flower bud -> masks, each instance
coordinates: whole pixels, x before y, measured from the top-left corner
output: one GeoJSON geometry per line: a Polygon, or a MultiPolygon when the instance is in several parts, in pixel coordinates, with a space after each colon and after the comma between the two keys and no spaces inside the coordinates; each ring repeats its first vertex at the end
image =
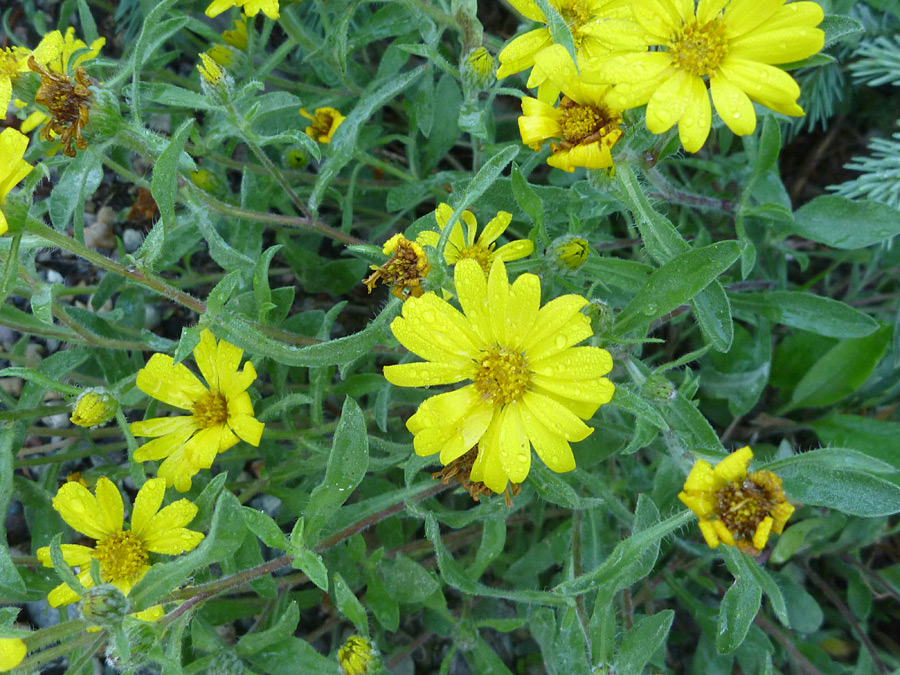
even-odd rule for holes
{"type": "Polygon", "coordinates": [[[645,396],[651,400],[658,403],[668,403],[675,399],[677,395],[674,385],[666,378],[663,375],[654,373],[647,378],[642,386],[642,390],[645,396]]]}
{"type": "Polygon", "coordinates": [[[82,392],[76,402],[70,420],[74,425],[85,427],[95,427],[106,423],[114,417],[118,408],[118,404],[115,398],[108,392],[102,389],[89,389],[82,392]]]}
{"type": "Polygon", "coordinates": [[[591,322],[591,327],[595,335],[603,335],[609,332],[614,322],[613,311],[606,303],[598,299],[594,299],[589,302],[588,306],[584,310],[591,322]]]}
{"type": "Polygon", "coordinates": [[[300,170],[306,167],[309,161],[307,154],[302,149],[296,148],[292,148],[287,150],[283,158],[286,168],[297,170],[300,170]]]}
{"type": "Polygon", "coordinates": [[[377,650],[368,639],[361,636],[351,636],[338,652],[338,659],[341,675],[373,675],[380,670],[380,658],[377,650]]]}
{"type": "Polygon", "coordinates": [[[205,192],[214,193],[218,192],[222,187],[222,181],[215,174],[208,170],[204,169],[190,172],[191,181],[198,187],[205,192]]]}
{"type": "Polygon", "coordinates": [[[493,56],[489,53],[485,47],[478,47],[470,52],[463,61],[462,66],[462,75],[464,82],[468,88],[477,91],[482,91],[488,88],[495,80],[495,62],[493,56]]]}
{"type": "Polygon", "coordinates": [[[583,238],[572,235],[565,235],[554,240],[548,250],[549,263],[560,272],[575,271],[586,262],[590,249],[588,241],[583,238]]]}
{"type": "Polygon", "coordinates": [[[92,87],[93,99],[90,109],[90,118],[88,123],[84,128],[84,136],[89,143],[96,144],[107,141],[113,137],[126,125],[122,116],[118,97],[115,93],[98,86],[92,87]]]}
{"type": "Polygon", "coordinates": [[[82,616],[92,623],[103,628],[116,628],[121,625],[127,613],[130,604],[125,595],[117,588],[110,584],[104,584],[87,589],[81,600],[80,609],[82,616]]]}

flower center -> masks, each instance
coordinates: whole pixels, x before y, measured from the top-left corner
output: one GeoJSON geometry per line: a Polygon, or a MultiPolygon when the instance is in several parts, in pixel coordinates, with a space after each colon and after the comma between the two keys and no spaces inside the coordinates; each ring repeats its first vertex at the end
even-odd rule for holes
{"type": "Polygon", "coordinates": [[[702,25],[695,19],[682,27],[681,31],[672,37],[668,46],[675,67],[695,76],[712,75],[727,53],[726,41],[724,36],[725,26],[721,19],[717,18],[702,25]]]}
{"type": "Polygon", "coordinates": [[[101,578],[105,581],[116,581],[133,579],[140,572],[147,562],[148,554],[143,541],[128,531],[121,531],[97,541],[95,557],[100,564],[101,578]]]}
{"type": "Polygon", "coordinates": [[[498,347],[482,353],[474,378],[474,383],[476,388],[486,402],[496,406],[503,406],[519,400],[530,384],[531,371],[528,367],[525,357],[522,353],[509,351],[502,347],[498,347]]]}
{"type": "Polygon", "coordinates": [[[752,540],[758,525],[769,515],[772,508],[777,504],[786,501],[780,479],[770,471],[750,472],[742,482],[733,482],[718,492],[717,514],[736,539],[752,540]]]}
{"type": "Polygon", "coordinates": [[[460,252],[459,259],[467,258],[475,260],[481,267],[485,274],[489,273],[495,242],[488,245],[477,243],[472,246],[464,248],[460,252]]]}
{"type": "Polygon", "coordinates": [[[581,48],[582,37],[580,30],[591,18],[591,13],[584,0],[550,0],[550,4],[559,14],[569,28],[573,38],[574,45],[577,50],[581,48]]]}
{"type": "Polygon", "coordinates": [[[316,111],[310,125],[316,137],[327,136],[332,126],[334,119],[333,115],[328,111],[320,109],[316,111]]]}
{"type": "Polygon", "coordinates": [[[579,104],[564,95],[559,105],[561,116],[559,122],[563,132],[565,142],[571,145],[586,144],[600,140],[602,136],[618,126],[618,117],[611,115],[608,110],[579,104]]]}
{"type": "Polygon", "coordinates": [[[202,395],[193,406],[192,410],[193,416],[197,423],[202,428],[209,428],[226,422],[228,417],[227,408],[227,403],[222,393],[209,391],[202,395]]]}

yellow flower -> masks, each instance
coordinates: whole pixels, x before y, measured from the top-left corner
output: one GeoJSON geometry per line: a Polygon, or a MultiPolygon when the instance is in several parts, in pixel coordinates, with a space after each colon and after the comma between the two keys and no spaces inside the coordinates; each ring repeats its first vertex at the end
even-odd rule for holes
{"type": "Polygon", "coordinates": [[[321,143],[330,143],[332,137],[345,118],[338,110],[330,107],[323,107],[315,109],[312,115],[305,108],[301,108],[299,111],[302,116],[312,121],[312,124],[304,129],[307,135],[321,143]]]}
{"type": "Polygon", "coordinates": [[[637,23],[621,22],[614,30],[622,34],[647,35],[641,45],[588,64],[584,71],[587,80],[617,85],[607,99],[612,106],[625,109],[647,104],[646,125],[651,132],[661,134],[676,124],[685,150],[696,152],[703,146],[711,127],[710,94],[721,119],[735,134],[746,135],[755,131],[756,119],[751,100],[785,115],[801,116],[805,113],[796,101],[800,94],[800,88],[790,75],[773,65],[802,60],[819,51],[824,43],[824,31],[815,28],[823,19],[823,10],[814,2],[793,2],[785,5],[783,0],[702,0],[695,9],[693,0],[636,0],[631,8],[637,23]]]}
{"type": "Polygon", "coordinates": [[[0,111],[6,112],[12,95],[12,83],[20,74],[29,70],[28,65],[29,56],[33,56],[38,63],[43,65],[58,56],[63,46],[62,35],[56,30],[44,36],[39,44],[33,51],[22,47],[0,48],[0,111]]]}
{"type": "MultiPolygon", "coordinates": [[[[34,167],[24,160],[23,157],[28,145],[28,138],[18,131],[12,128],[6,128],[0,134],[0,176],[0,205],[4,204],[5,198],[9,191],[29,174],[34,167]]],[[[8,223],[1,209],[0,212],[0,236],[8,231],[8,223]]]]}
{"type": "Polygon", "coordinates": [[[217,16],[232,7],[240,7],[247,16],[255,16],[261,11],[269,18],[275,20],[279,18],[279,0],[214,0],[206,9],[206,15],[211,18],[217,16]]]}
{"type": "Polygon", "coordinates": [[[342,675],[367,675],[374,672],[378,664],[378,654],[369,639],[355,635],[350,637],[338,652],[338,661],[342,675]]]}
{"type": "Polygon", "coordinates": [[[385,255],[392,256],[381,266],[374,265],[369,267],[375,272],[363,281],[370,294],[379,281],[392,286],[392,294],[403,300],[409,297],[417,297],[422,295],[421,281],[428,275],[430,268],[426,254],[419,243],[408,240],[401,234],[396,234],[385,243],[382,250],[385,255]]]}
{"type": "Polygon", "coordinates": [[[6,672],[16,667],[24,658],[26,654],[26,647],[23,641],[18,638],[0,638],[0,672],[6,672]]]}
{"type": "MultiPolygon", "coordinates": [[[[448,264],[455,265],[460,259],[475,259],[487,274],[494,261],[498,259],[508,262],[530,256],[535,249],[532,240],[519,240],[506,244],[495,250],[496,241],[507,229],[511,221],[512,214],[501,210],[485,227],[476,241],[477,220],[471,212],[467,210],[461,214],[460,220],[466,224],[466,234],[464,234],[461,222],[457,222],[450,235],[444,253],[444,258],[448,264]]],[[[442,233],[445,229],[454,211],[447,203],[440,203],[435,212],[435,219],[442,233]]],[[[417,237],[417,242],[422,245],[437,247],[441,234],[432,230],[424,230],[417,237]]]]}
{"type": "MultiPolygon", "coordinates": [[[[585,59],[602,55],[610,51],[606,38],[603,20],[611,18],[630,18],[629,2],[625,0],[549,0],[550,4],[560,15],[570,29],[580,64],[585,59]]],[[[548,103],[555,101],[560,91],[551,78],[553,74],[535,63],[535,56],[554,43],[549,28],[543,27],[528,32],[512,40],[498,55],[500,65],[496,77],[500,79],[533,67],[527,84],[529,88],[538,87],[538,99],[548,103]]],[[[548,21],[534,0],[510,0],[510,4],[527,18],[546,25],[548,21]]]]}
{"type": "Polygon", "coordinates": [[[566,235],[557,239],[551,244],[548,254],[551,264],[560,271],[577,271],[586,261],[590,251],[590,244],[585,238],[570,235],[566,235]]]}
{"type": "Polygon", "coordinates": [[[198,55],[201,60],[201,64],[197,64],[197,69],[205,81],[211,85],[218,85],[225,75],[224,71],[220,68],[215,59],[205,52],[198,55]]]}
{"type": "Polygon", "coordinates": [[[523,114],[518,121],[522,142],[537,151],[547,139],[560,139],[559,143],[551,143],[552,155],[546,160],[549,165],[572,173],[577,166],[595,169],[611,167],[613,163],[611,148],[621,137],[621,110],[610,106],[608,102],[610,91],[608,86],[587,84],[580,79],[563,47],[556,45],[538,54],[538,62],[548,69],[564,95],[556,108],[536,98],[526,97],[522,99],[523,114]]]}
{"type": "Polygon", "coordinates": [[[747,555],[757,556],[765,546],[771,531],[781,535],[785,524],[796,508],[787,503],[780,478],[770,471],[747,472],[748,466],[753,457],[750,447],[743,447],[722,460],[714,467],[704,460],[698,460],[693,467],[678,498],[698,516],[700,529],[708,545],[714,549],[721,543],[737,547],[747,555]]]}
{"type": "Polygon", "coordinates": [[[136,383],[139,389],[150,396],[170,405],[191,412],[189,416],[164,417],[135,422],[129,426],[135,436],[156,437],[138,449],[134,456],[135,461],[164,460],[159,469],[159,476],[165,478],[167,484],[182,492],[190,489],[193,476],[201,469],[209,468],[218,454],[224,452],[242,440],[258,447],[265,424],[256,420],[247,389],[258,376],[252,363],[248,361],[241,372],[237,370],[243,354],[242,350],[224,341],[217,342],[210,330],[203,330],[199,343],[192,353],[207,384],[207,389],[184,364],[175,364],[170,356],[158,353],[153,355],[147,365],[138,372],[136,383]]]}
{"type": "Polygon", "coordinates": [[[583,440],[594,430],[582,421],[590,419],[601,405],[610,401],[615,386],[603,376],[613,367],[609,352],[593,346],[573,346],[592,335],[589,318],[580,312],[588,300],[578,295],[564,295],[540,307],[540,280],[535,274],[521,274],[510,287],[504,262],[498,259],[492,264],[488,278],[475,260],[463,259],[454,267],[456,290],[463,314],[433,293],[408,300],[390,327],[400,344],[427,361],[385,367],[384,376],[394,385],[411,387],[450,384],[472,379],[472,384],[426,399],[406,424],[414,436],[414,449],[421,456],[437,453],[445,466],[477,445],[479,451],[469,478],[486,484],[494,493],[504,492],[508,480],[520,484],[530,471],[531,445],[551,471],[564,472],[576,468],[570,442],[583,440]]]}
{"type": "Polygon", "coordinates": [[[240,51],[246,50],[248,45],[248,37],[247,20],[245,16],[233,22],[234,29],[223,31],[222,38],[226,44],[240,51]]]}
{"type": "Polygon", "coordinates": [[[70,420],[74,425],[85,427],[93,427],[104,424],[114,417],[118,408],[117,400],[109,393],[101,389],[88,389],[81,394],[75,404],[70,420]]]}
{"type": "MultiPolygon", "coordinates": [[[[97,541],[94,547],[71,544],[61,545],[63,557],[67,565],[79,567],[78,579],[86,589],[94,586],[90,571],[91,559],[99,562],[101,580],[114,586],[126,595],[151,567],[148,563],[150,553],[175,555],[194,549],[205,536],[201,533],[184,528],[197,514],[197,506],[184,498],[161,509],[166,487],[165,480],[149,479],[136,495],[129,531],[124,529],[124,508],[121,495],[115,485],[105,477],[100,477],[95,490],[96,496],[78,482],[68,482],[61,487],[52,503],[67,524],[75,530],[97,541]]],[[[64,582],[52,590],[47,598],[51,606],[56,607],[78,601],[79,595],[64,582]]],[[[41,547],[36,555],[44,566],[53,567],[49,547],[41,547]]]]}

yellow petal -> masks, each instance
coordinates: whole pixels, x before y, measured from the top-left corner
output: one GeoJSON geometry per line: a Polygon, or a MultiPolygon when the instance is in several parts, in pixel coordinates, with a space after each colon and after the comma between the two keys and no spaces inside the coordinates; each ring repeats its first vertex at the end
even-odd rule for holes
{"type": "Polygon", "coordinates": [[[526,273],[519,276],[510,288],[508,298],[506,334],[505,346],[509,349],[515,351],[521,351],[525,341],[533,329],[539,311],[541,291],[539,278],[535,275],[526,273]]]}
{"type": "Polygon", "coordinates": [[[207,390],[194,375],[182,364],[175,365],[172,358],[167,355],[156,353],[151,358],[145,367],[139,370],[136,380],[136,385],[142,392],[167,404],[186,410],[191,410],[194,404],[207,390]]]}
{"type": "Polygon", "coordinates": [[[487,295],[487,304],[486,308],[489,312],[489,320],[495,344],[504,345],[510,344],[507,335],[507,307],[509,299],[509,284],[505,264],[501,261],[497,261],[491,266],[488,278],[487,295]]]}
{"type": "Polygon", "coordinates": [[[684,485],[684,491],[689,493],[700,492],[714,492],[719,490],[726,485],[726,481],[716,473],[708,462],[702,459],[696,461],[687,478],[684,485]]]}
{"type": "Polygon", "coordinates": [[[491,244],[499,238],[507,229],[512,219],[512,214],[504,211],[499,211],[495,217],[487,223],[482,233],[478,238],[478,243],[486,245],[491,244]]]}
{"type": "Polygon", "coordinates": [[[720,541],[712,522],[700,520],[699,527],[704,538],[707,544],[710,548],[717,548],[720,543],[720,541]]]}
{"type": "Polygon", "coordinates": [[[522,71],[534,65],[535,54],[552,44],[552,38],[549,29],[543,28],[531,31],[514,39],[503,48],[498,55],[499,67],[496,75],[498,80],[522,71]]]}
{"type": "MultiPolygon", "coordinates": [[[[547,392],[554,394],[556,399],[564,401],[564,405],[571,408],[568,401],[590,403],[594,406],[589,418],[599,406],[610,403],[615,391],[615,385],[605,378],[570,380],[537,375],[532,375],[532,384],[541,389],[542,393],[547,392]]],[[[578,416],[586,418],[580,415],[573,409],[578,416]]]]}
{"type": "Polygon", "coordinates": [[[440,363],[420,362],[386,366],[384,370],[384,376],[393,385],[407,387],[416,387],[451,384],[470,378],[473,374],[472,367],[468,367],[450,363],[440,363]]]}
{"type": "Polygon", "coordinates": [[[773,507],[770,512],[774,520],[773,527],[773,531],[779,534],[781,534],[786,523],[795,510],[794,506],[786,502],[782,502],[773,507]]]}
{"type": "Polygon", "coordinates": [[[207,8],[205,12],[208,17],[212,18],[218,15],[236,5],[235,0],[214,0],[207,8]]]}
{"type": "Polygon", "coordinates": [[[197,515],[198,507],[186,499],[181,499],[165,507],[151,519],[147,522],[141,536],[149,552],[171,554],[176,554],[193,549],[203,538],[202,533],[194,533],[183,528],[197,515]],[[177,540],[187,533],[191,533],[185,536],[180,548],[177,540]]]}
{"type": "Polygon", "coordinates": [[[796,101],[800,94],[799,86],[788,73],[776,67],[754,61],[728,56],[720,65],[720,69],[729,81],[747,93],[751,99],[771,109],[786,115],[799,116],[803,114],[802,108],[797,105],[796,101]]]}
{"type": "MultiPolygon", "coordinates": [[[[551,432],[569,441],[576,442],[583,440],[593,432],[592,428],[587,425],[574,413],[568,408],[557,400],[534,391],[528,391],[522,397],[521,402],[526,410],[537,419],[551,432]]],[[[524,410],[521,416],[525,416],[524,410]]]]}
{"type": "MultiPolygon", "coordinates": [[[[491,320],[489,314],[486,300],[487,292],[487,281],[480,265],[473,259],[464,259],[454,266],[454,277],[458,300],[470,324],[476,333],[479,347],[488,345],[492,340],[491,320]]],[[[409,300],[404,305],[409,304],[409,300]]]]}
{"type": "Polygon", "coordinates": [[[718,520],[711,521],[717,536],[722,542],[730,546],[734,546],[735,543],[733,535],[722,521],[717,519],[718,520]]]}
{"type": "Polygon", "coordinates": [[[731,0],[724,12],[724,23],[728,27],[729,35],[736,37],[743,35],[764,24],[784,5],[785,0],[731,0]]]}
{"type": "Polygon", "coordinates": [[[483,482],[487,487],[496,493],[501,493],[507,488],[508,478],[500,462],[500,443],[499,439],[501,426],[501,419],[499,414],[494,416],[490,425],[480,441],[478,453],[470,475],[470,480],[483,482]]]}
{"type": "MultiPolygon", "coordinates": [[[[632,3],[633,16],[646,32],[658,40],[658,44],[664,44],[688,16],[680,15],[677,7],[669,0],[644,0],[640,2],[632,3]]],[[[694,15],[692,10],[690,16],[694,15]]]]}
{"type": "Polygon", "coordinates": [[[773,518],[769,516],[759,523],[752,539],[754,547],[761,551],[765,548],[768,538],[773,526],[773,518]]]}
{"type": "Polygon", "coordinates": [[[178,430],[155,439],[143,445],[136,450],[134,454],[134,460],[140,462],[163,459],[173,454],[176,450],[180,449],[197,430],[195,426],[185,426],[178,430]]]}
{"type": "Polygon", "coordinates": [[[507,262],[524,258],[530,256],[534,251],[534,244],[529,238],[508,243],[496,250],[493,255],[494,260],[498,259],[507,262]]]}
{"type": "Polygon", "coordinates": [[[191,489],[192,481],[192,477],[198,473],[199,468],[190,462],[187,458],[184,446],[181,445],[165,459],[158,469],[158,476],[166,479],[167,486],[173,486],[180,492],[185,492],[191,489]]]}
{"type": "Polygon", "coordinates": [[[82,485],[76,482],[69,482],[62,486],[52,501],[54,507],[60,514],[64,521],[74,529],[94,539],[101,539],[109,534],[122,530],[121,525],[114,522],[109,522],[107,515],[99,506],[95,497],[82,485]]]}
{"type": "MultiPolygon", "coordinates": [[[[71,567],[80,567],[88,564],[95,554],[95,549],[86,546],[71,544],[61,544],[61,550],[64,562],[71,567]]],[[[53,566],[49,547],[42,547],[37,551],[36,555],[41,564],[47,567],[53,566]]]]}
{"type": "MultiPolygon", "coordinates": [[[[3,163],[0,167],[0,203],[2,203],[9,191],[30,173],[33,167],[22,159],[28,144],[28,137],[13,128],[6,128],[0,134],[0,154],[3,158],[3,163]]],[[[6,77],[0,76],[0,104],[5,97],[8,106],[9,97],[8,86],[10,80],[6,77]]]]}
{"type": "MultiPolygon", "coordinates": [[[[587,304],[587,300],[581,296],[570,294],[558,297],[545,304],[539,311],[535,321],[535,328],[523,345],[530,359],[536,360],[550,355],[540,355],[532,352],[535,346],[549,338],[554,338],[554,343],[559,332],[564,329],[575,319],[579,316],[588,318],[580,314],[580,309],[587,304]]],[[[557,351],[561,351],[566,347],[560,347],[557,351]]]]}
{"type": "Polygon", "coordinates": [[[217,368],[217,354],[216,339],[210,330],[204,329],[201,334],[200,340],[193,352],[194,359],[198,366],[210,390],[219,390],[219,378],[217,368]]]}
{"type": "Polygon", "coordinates": [[[25,644],[20,638],[0,638],[0,672],[5,672],[14,668],[24,659],[27,651],[25,644]]]}
{"type": "Polygon", "coordinates": [[[99,509],[103,516],[103,523],[107,531],[112,532],[123,530],[124,520],[124,506],[120,492],[113,482],[102,476],[98,481],[95,490],[97,504],[99,509]]]}
{"type": "Polygon", "coordinates": [[[702,492],[682,492],[678,494],[678,499],[694,512],[702,521],[716,510],[717,503],[717,498],[714,494],[702,492]]]}
{"type": "Polygon", "coordinates": [[[129,616],[136,619],[147,622],[154,622],[159,620],[165,613],[163,607],[160,605],[154,605],[144,610],[139,612],[130,613],[129,616]]]}
{"type": "Polygon", "coordinates": [[[710,80],[710,91],[714,105],[719,115],[732,132],[738,135],[747,135],[753,132],[756,126],[756,117],[753,105],[749,98],[741,89],[730,82],[721,72],[710,80]]]}
{"type": "Polygon", "coordinates": [[[440,234],[432,230],[424,230],[417,235],[416,242],[423,246],[428,246],[435,247],[439,244],[440,234]]]}
{"type": "Polygon", "coordinates": [[[729,54],[735,57],[770,64],[781,64],[802,60],[820,51],[824,45],[824,32],[816,28],[795,26],[761,32],[768,27],[764,26],[757,30],[729,43],[729,54]]]}
{"type": "Polygon", "coordinates": [[[537,22],[546,23],[546,19],[543,13],[538,6],[533,0],[509,0],[509,4],[521,14],[527,18],[537,22]]]}
{"type": "Polygon", "coordinates": [[[522,406],[519,411],[521,421],[527,435],[535,450],[545,465],[553,471],[558,473],[570,471],[575,468],[574,456],[567,440],[549,429],[542,422],[527,406],[522,406]]]}
{"type": "Polygon", "coordinates": [[[258,421],[253,415],[237,415],[235,416],[229,416],[228,424],[232,431],[242,440],[255,447],[258,447],[264,430],[265,424],[258,421]]]}
{"type": "MultiPolygon", "coordinates": [[[[402,316],[392,320],[391,330],[401,344],[415,354],[429,361],[445,363],[461,364],[475,357],[481,351],[476,345],[479,340],[469,320],[446,301],[437,297],[434,293],[428,293],[418,298],[410,298],[403,303],[402,316]]],[[[477,268],[477,273],[483,276],[480,266],[472,259],[471,263],[477,268]]],[[[459,270],[468,261],[463,261],[453,269],[459,270]]]]}
{"type": "Polygon", "coordinates": [[[219,365],[219,374],[221,387],[220,391],[225,397],[227,402],[242,396],[246,396],[245,391],[257,378],[257,374],[252,362],[247,361],[241,371],[231,372],[223,369],[221,363],[219,365]]]}
{"type": "MultiPolygon", "coordinates": [[[[544,322],[552,323],[555,329],[553,332],[539,340],[535,340],[534,335],[529,336],[523,346],[529,358],[535,361],[553,356],[591,336],[593,332],[590,325],[590,320],[583,314],[575,311],[562,326],[556,327],[555,321],[560,317],[561,313],[548,316],[544,311],[557,300],[561,300],[568,296],[562,296],[544,306],[539,312],[535,324],[535,333],[543,332],[544,322]]],[[[580,300],[584,300],[580,296],[576,296],[580,300]]]]}
{"type": "Polygon", "coordinates": [[[687,106],[679,122],[679,136],[686,151],[693,152],[700,151],[708,136],[711,128],[711,107],[709,95],[705,84],[701,78],[693,77],[688,79],[692,92],[688,100],[687,106]]]}
{"type": "Polygon", "coordinates": [[[139,421],[130,424],[129,428],[132,434],[139,437],[157,437],[182,431],[188,428],[194,429],[196,423],[193,416],[174,416],[170,417],[152,418],[147,420],[139,421]]]}
{"type": "Polygon", "coordinates": [[[519,405],[514,404],[506,406],[503,410],[500,423],[499,444],[499,451],[500,463],[509,480],[515,483],[522,483],[529,473],[531,461],[531,446],[519,413],[519,405]]]}
{"type": "Polygon", "coordinates": [[[646,116],[647,127],[653,134],[661,134],[665,132],[681,119],[684,114],[693,91],[692,84],[693,77],[689,75],[684,71],[678,70],[657,89],[650,98],[647,105],[646,116]]]}
{"type": "Polygon", "coordinates": [[[135,499],[131,519],[131,532],[137,537],[146,541],[146,528],[157,513],[164,499],[166,487],[166,480],[159,478],[154,478],[146,481],[139,491],[135,499]]]}
{"type": "Polygon", "coordinates": [[[753,457],[753,453],[748,445],[730,454],[716,465],[714,469],[715,474],[727,483],[738,482],[742,481],[746,476],[749,463],[753,457]]]}

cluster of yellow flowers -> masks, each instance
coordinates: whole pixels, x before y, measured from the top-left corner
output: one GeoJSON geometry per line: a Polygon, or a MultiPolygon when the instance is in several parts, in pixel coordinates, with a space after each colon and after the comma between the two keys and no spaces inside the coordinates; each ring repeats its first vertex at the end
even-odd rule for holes
{"type": "MultiPolygon", "coordinates": [[[[797,101],[801,91],[794,79],[778,66],[800,61],[818,52],[824,44],[824,32],[817,28],[825,16],[816,2],[728,0],[680,0],[549,0],[550,5],[567,25],[575,48],[577,68],[565,46],[554,43],[549,27],[535,29],[515,38],[499,53],[498,79],[532,68],[527,85],[538,88],[538,98],[524,97],[519,124],[523,142],[538,150],[546,139],[555,139],[549,164],[571,172],[576,167],[601,168],[613,165],[609,150],[621,136],[622,111],[646,105],[646,126],[652,133],[661,134],[677,124],[682,144],[690,153],[700,151],[710,132],[712,117],[710,97],[723,123],[737,135],[751,134],[757,125],[753,101],[784,115],[799,116],[804,114],[797,101]]],[[[511,4],[527,19],[547,25],[549,21],[534,0],[511,0],[511,4]]]]}
{"type": "MultiPolygon", "coordinates": [[[[454,294],[443,288],[443,298],[421,287],[430,267],[424,247],[436,248],[454,210],[442,202],[434,214],[439,230],[423,230],[413,243],[398,233],[385,246],[384,253],[394,256],[365,281],[370,291],[379,278],[392,285],[394,294],[403,299],[402,313],[390,325],[398,342],[424,361],[385,366],[384,377],[398,387],[427,387],[468,382],[465,386],[427,398],[407,421],[417,455],[437,455],[446,469],[435,476],[457,479],[475,499],[488,490],[509,496],[530,473],[532,447],[546,466],[557,473],[576,468],[571,443],[585,440],[594,430],[585,423],[614,396],[615,388],[606,376],[613,367],[611,355],[603,348],[579,344],[594,335],[589,319],[581,310],[588,305],[587,298],[574,294],[560,296],[541,306],[541,281],[536,275],[525,273],[510,284],[505,263],[529,256],[535,248],[530,240],[513,241],[495,250],[495,242],[508,229],[512,215],[500,211],[476,239],[477,219],[465,210],[448,237],[443,259],[454,268],[454,294]],[[462,312],[447,300],[455,294],[462,312]]],[[[713,468],[701,459],[694,466],[679,497],[701,519],[701,531],[711,548],[722,542],[758,556],[772,531],[779,533],[795,508],[786,502],[780,479],[769,471],[747,472],[752,452],[744,447],[713,468]]],[[[576,268],[587,258],[588,241],[568,236],[555,243],[566,266],[576,268]]]]}

